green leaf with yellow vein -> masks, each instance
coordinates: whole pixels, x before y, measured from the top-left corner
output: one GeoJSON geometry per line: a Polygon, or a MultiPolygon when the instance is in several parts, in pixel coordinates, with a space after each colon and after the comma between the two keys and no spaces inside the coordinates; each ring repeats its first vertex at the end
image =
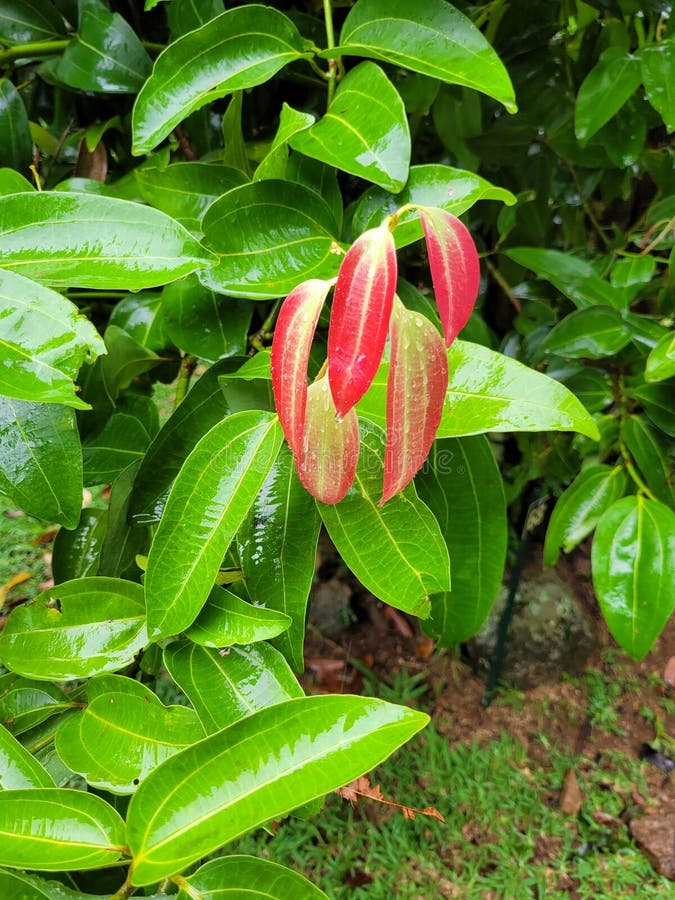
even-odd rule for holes
{"type": "MultiPolygon", "coordinates": [[[[452,437],[490,432],[564,430],[577,431],[597,441],[599,435],[594,421],[577,398],[560,383],[504,355],[477,344],[456,340],[448,351],[449,384],[437,437],[452,437]]],[[[357,410],[378,424],[385,425],[385,402],[388,365],[382,364],[368,392],[357,405],[357,410]]]]}
{"type": "Polygon", "coordinates": [[[9,670],[38,680],[61,681],[86,677],[99,673],[123,668],[147,642],[142,587],[135,583],[114,578],[91,577],[78,579],[44,590],[31,604],[17,607],[12,611],[0,635],[0,658],[9,670]]]}
{"type": "Polygon", "coordinates": [[[67,720],[57,732],[55,742],[57,752],[65,764],[73,771],[82,775],[90,785],[119,794],[132,794],[140,782],[163,761],[203,737],[204,731],[195,711],[184,706],[164,706],[152,691],[145,687],[143,697],[112,691],[99,694],[91,699],[85,710],[67,720]]]}
{"type": "Polygon", "coordinates": [[[54,781],[31,753],[27,751],[11,733],[8,729],[0,725],[0,790],[23,788],[54,787],[54,781]]]}
{"type": "Polygon", "coordinates": [[[487,40],[471,20],[444,0],[426,0],[422,10],[417,0],[357,0],[342,25],[338,47],[325,51],[320,55],[333,58],[337,55],[370,57],[447,82],[474,88],[502,102],[511,113],[517,110],[512,84],[503,64],[487,40]]]}
{"type": "Polygon", "coordinates": [[[60,788],[34,788],[3,791],[0,807],[0,865],[12,868],[53,871],[96,869],[113,863],[121,857],[126,839],[124,822],[116,811],[101,798],[84,791],[60,788]]]}
{"type": "Polygon", "coordinates": [[[200,646],[190,641],[170,643],[164,650],[164,663],[170,675],[188,697],[208,734],[214,733],[259,710],[286,700],[303,696],[303,691],[281,653],[265,642],[243,647],[232,646],[227,654],[222,654],[215,649],[200,646]]]}
{"type": "Polygon", "coordinates": [[[0,394],[26,401],[63,403],[81,409],[89,408],[76,394],[73,383],[83,362],[93,362],[96,357],[106,351],[103,341],[93,325],[79,313],[77,307],[63,296],[13,272],[0,270],[0,394]]]}
{"type": "Polygon", "coordinates": [[[213,263],[214,256],[198,243],[184,227],[158,210],[129,201],[83,193],[27,192],[0,197],[0,269],[9,269],[52,286],[73,286],[109,289],[138,290],[164,284],[213,263]]]}
{"type": "Polygon", "coordinates": [[[502,477],[489,442],[484,435],[434,441],[427,465],[414,481],[419,495],[435,515],[447,545],[453,568],[452,591],[431,596],[431,617],[423,623],[424,631],[439,641],[442,646],[454,646],[477,633],[490,611],[503,578],[507,546],[507,519],[502,477]]]}
{"type": "Polygon", "coordinates": [[[605,511],[597,526],[593,541],[591,557],[594,589],[611,634],[633,659],[640,660],[647,654],[675,609],[675,594],[672,583],[672,574],[675,569],[675,513],[668,507],[639,494],[620,499],[605,511]]]}
{"type": "Polygon", "coordinates": [[[216,291],[236,297],[255,299],[274,299],[288,294],[303,281],[311,278],[330,279],[336,275],[343,254],[338,244],[339,228],[331,210],[318,194],[302,184],[276,180],[263,180],[233,189],[210,206],[202,221],[204,243],[219,256],[217,266],[199,273],[202,283],[216,291]]]}
{"type": "Polygon", "coordinates": [[[80,441],[73,409],[54,403],[33,403],[0,396],[0,492],[9,496],[27,513],[61,524],[67,528],[75,528],[79,519],[82,502],[82,463],[80,441]]]}
{"type": "Polygon", "coordinates": [[[204,607],[191,626],[185,632],[189,639],[204,646],[220,648],[253,643],[273,638],[289,628],[291,621],[290,617],[283,613],[247,602],[228,590],[214,586],[204,607]]]}
{"type": "Polygon", "coordinates": [[[351,696],[301,697],[260,711],[211,736],[165,762],[146,779],[131,800],[127,820],[127,835],[133,857],[131,880],[135,885],[146,885],[173,874],[258,825],[273,820],[369,771],[429,722],[426,714],[380,700],[351,696]]]}
{"type": "Polygon", "coordinates": [[[340,83],[329,109],[321,119],[309,128],[298,132],[290,140],[291,147],[299,152],[374,183],[391,192],[399,192],[407,181],[411,150],[410,134],[404,104],[396,89],[380,67],[372,62],[363,62],[350,71],[340,83]]]}
{"type": "Polygon", "coordinates": [[[11,673],[0,676],[0,724],[7,728],[13,735],[20,735],[39,725],[52,716],[70,709],[76,705],[61,688],[53,684],[36,682],[11,673]]]}
{"type": "Polygon", "coordinates": [[[268,6],[252,4],[229,10],[171,43],[157,58],[150,76],[138,95],[133,112],[133,152],[138,155],[150,151],[192,112],[225,95],[264,83],[288,63],[301,58],[310,58],[306,43],[291,20],[282,13],[268,6]]]}
{"type": "Polygon", "coordinates": [[[382,506],[378,506],[382,491],[385,439],[382,429],[370,422],[361,420],[361,449],[355,480],[344,499],[336,505],[318,503],[320,514],[331,538],[343,560],[360,581],[377,597],[390,605],[424,618],[428,617],[430,608],[429,595],[450,589],[450,564],[447,547],[435,518],[429,509],[418,497],[414,486],[410,485],[382,506]]]}
{"type": "MultiPolygon", "coordinates": [[[[244,855],[235,855],[212,860],[203,865],[186,880],[192,892],[196,891],[202,896],[208,896],[209,900],[219,900],[237,892],[252,900],[259,898],[270,900],[328,900],[327,895],[303,876],[291,869],[268,860],[244,855]]],[[[195,895],[182,889],[178,894],[179,900],[187,900],[195,895]]]]}
{"type": "Polygon", "coordinates": [[[186,460],[173,485],[149,554],[145,584],[149,634],[154,640],[181,632],[195,620],[211,590],[224,555],[260,488],[281,446],[283,435],[276,416],[263,411],[248,411],[231,415],[216,425],[199,441],[186,460]]]}

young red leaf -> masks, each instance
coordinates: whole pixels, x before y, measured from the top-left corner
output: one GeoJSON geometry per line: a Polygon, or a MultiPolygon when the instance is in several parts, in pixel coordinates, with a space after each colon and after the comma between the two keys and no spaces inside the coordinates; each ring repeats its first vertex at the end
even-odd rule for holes
{"type": "Polygon", "coordinates": [[[446,347],[450,346],[471,315],[479,291],[480,270],[479,261],[475,245],[469,231],[459,219],[440,208],[420,208],[420,216],[425,236],[434,290],[444,334],[446,347]]]}
{"type": "Polygon", "coordinates": [[[330,388],[338,414],[341,418],[353,407],[368,389],[378,369],[386,340],[397,276],[397,266],[394,239],[386,224],[363,233],[348,251],[340,267],[335,289],[328,336],[328,371],[330,388]]]}
{"type": "Polygon", "coordinates": [[[354,409],[350,410],[342,420],[338,418],[326,376],[309,386],[307,394],[305,429],[302,455],[297,462],[298,474],[303,484],[310,493],[325,504],[337,504],[345,495],[354,481],[359,453],[359,432],[357,415],[354,409]]]}
{"type": "Polygon", "coordinates": [[[311,345],[323,304],[332,282],[313,279],[302,283],[289,294],[282,305],[275,328],[271,353],[271,369],[273,390],[279,419],[290,448],[296,457],[301,456],[307,397],[307,368],[311,345]]]}
{"type": "Polygon", "coordinates": [[[447,358],[442,338],[431,322],[421,314],[407,310],[396,296],[392,316],[390,330],[391,342],[386,411],[387,429],[385,453],[383,494],[380,506],[408,484],[425,461],[439,425],[448,383],[448,371],[447,358]]]}

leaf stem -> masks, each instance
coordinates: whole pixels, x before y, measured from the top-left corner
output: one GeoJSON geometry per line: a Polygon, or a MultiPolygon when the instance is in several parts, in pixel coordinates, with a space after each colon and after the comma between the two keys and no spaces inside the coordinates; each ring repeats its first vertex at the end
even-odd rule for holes
{"type": "Polygon", "coordinates": [[[177,382],[174,405],[174,410],[178,407],[185,397],[188,389],[191,377],[197,365],[197,358],[187,352],[182,359],[177,382]]]}
{"type": "Polygon", "coordinates": [[[38,58],[58,54],[67,48],[71,41],[70,39],[61,39],[63,40],[28,42],[23,44],[11,46],[0,51],[0,65],[17,59],[28,58],[38,58]]]}
{"type": "Polygon", "coordinates": [[[274,302],[270,311],[258,331],[249,337],[249,344],[260,352],[265,349],[264,345],[264,341],[270,338],[273,330],[273,327],[283,300],[280,298],[274,302]]]}
{"type": "MultiPolygon", "coordinates": [[[[323,0],[324,15],[327,45],[327,49],[332,50],[335,46],[335,38],[333,20],[332,0],[323,0]]],[[[337,60],[329,58],[327,61],[328,65],[327,94],[327,107],[331,105],[334,95],[338,69],[337,60]]]]}
{"type": "Polygon", "coordinates": [[[623,442],[619,444],[625,467],[631,477],[638,488],[640,493],[642,493],[650,499],[656,501],[657,499],[638,473],[633,464],[629,453],[623,442]]]}

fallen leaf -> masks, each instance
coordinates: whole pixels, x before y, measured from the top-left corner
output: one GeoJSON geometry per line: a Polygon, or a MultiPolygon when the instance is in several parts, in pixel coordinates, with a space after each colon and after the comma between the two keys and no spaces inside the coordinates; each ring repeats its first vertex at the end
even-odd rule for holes
{"type": "Polygon", "coordinates": [[[13,577],[5,584],[0,587],[0,605],[3,604],[10,590],[14,587],[25,582],[31,578],[33,574],[25,571],[19,573],[13,577]]]}
{"type": "Polygon", "coordinates": [[[577,816],[581,807],[582,799],[582,794],[575,771],[572,767],[566,773],[560,795],[559,805],[563,814],[570,816],[577,816]]]}
{"type": "Polygon", "coordinates": [[[663,678],[671,687],[675,687],[675,655],[669,658],[664,669],[663,678]]]}
{"type": "Polygon", "coordinates": [[[392,607],[388,606],[385,606],[384,611],[384,615],[390,622],[393,626],[396,632],[403,637],[408,638],[413,638],[413,630],[403,614],[392,607]]]}

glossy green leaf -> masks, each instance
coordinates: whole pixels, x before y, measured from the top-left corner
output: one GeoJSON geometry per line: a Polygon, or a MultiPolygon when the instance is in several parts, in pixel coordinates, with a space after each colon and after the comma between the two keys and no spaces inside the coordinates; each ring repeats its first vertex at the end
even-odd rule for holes
{"type": "Polygon", "coordinates": [[[44,680],[64,681],[119,669],[130,663],[137,652],[147,643],[142,586],[117,579],[99,577],[78,579],[45,590],[30,604],[15,608],[10,615],[0,636],[0,658],[8,669],[26,677],[44,680]]]}
{"type": "MultiPolygon", "coordinates": [[[[601,411],[611,405],[613,401],[612,386],[611,380],[607,372],[586,367],[573,370],[570,374],[559,378],[580,401],[590,413],[601,411]]],[[[553,378],[553,374],[549,369],[549,373],[553,378]]]]}
{"type": "Polygon", "coordinates": [[[160,357],[133,339],[127,332],[115,325],[109,324],[104,334],[105,344],[108,352],[100,361],[101,370],[106,393],[113,399],[117,398],[120,391],[130,386],[134,378],[151,369],[161,361],[160,357]]]}
{"type": "Polygon", "coordinates": [[[660,382],[639,384],[635,387],[631,387],[626,391],[630,396],[638,401],[651,421],[660,429],[671,437],[675,439],[675,410],[673,406],[673,400],[672,385],[660,382]]]}
{"type": "Polygon", "coordinates": [[[121,412],[114,414],[106,423],[102,431],[85,442],[83,449],[84,483],[88,486],[111,483],[129,466],[142,458],[151,438],[142,422],[133,416],[121,412]]]}
{"type": "Polygon", "coordinates": [[[253,601],[264,604],[268,609],[278,610],[291,617],[291,627],[279,635],[273,643],[283,652],[295,671],[303,671],[303,652],[307,605],[315,568],[316,554],[320,528],[320,519],[314,500],[302,486],[297,476],[291,452],[285,445],[280,452],[238,533],[238,553],[248,592],[253,601]]]}
{"type": "Polygon", "coordinates": [[[205,605],[193,623],[185,632],[186,636],[195,643],[205,646],[219,648],[255,643],[273,638],[289,628],[291,621],[290,617],[283,613],[247,602],[231,592],[219,587],[214,587],[211,591],[205,605]]]}
{"type": "MultiPolygon", "coordinates": [[[[479,345],[457,339],[448,351],[449,383],[445,405],[437,437],[454,437],[489,432],[566,430],[576,431],[598,440],[597,428],[591,417],[572,393],[560,383],[506,356],[479,345]]],[[[383,363],[368,392],[357,407],[362,414],[385,427],[385,400],[388,365],[383,363]]]]}
{"type": "Polygon", "coordinates": [[[675,38],[671,36],[657,43],[645,46],[637,52],[641,65],[642,77],[648,100],[661,116],[666,128],[670,132],[675,131],[675,60],[675,38]]]}
{"type": "Polygon", "coordinates": [[[45,41],[63,36],[65,32],[65,24],[61,15],[50,0],[3,0],[0,4],[0,36],[8,43],[18,44],[36,41],[45,41]]]}
{"type": "Polygon", "coordinates": [[[135,581],[138,577],[139,572],[136,562],[136,555],[147,555],[151,539],[149,529],[137,522],[131,521],[129,513],[138,466],[137,461],[127,468],[113,483],[111,487],[106,532],[102,543],[98,573],[103,576],[127,578],[135,581]]]}
{"type": "Polygon", "coordinates": [[[293,136],[290,141],[291,147],[299,152],[374,183],[388,191],[397,192],[403,189],[408,177],[411,150],[410,135],[405,109],[401,98],[396,89],[380,67],[370,62],[363,62],[350,71],[339,84],[335,96],[326,113],[317,123],[293,136]]]}
{"type": "MultiPolygon", "coordinates": [[[[398,209],[409,204],[443,209],[458,217],[480,200],[496,199],[512,206],[517,200],[510,191],[495,186],[485,179],[471,172],[435,164],[411,166],[406,186],[396,196],[378,187],[369,188],[357,202],[353,213],[352,230],[354,236],[379,225],[389,215],[395,214],[398,209]]],[[[394,234],[397,247],[403,247],[423,237],[423,231],[417,210],[403,213],[398,222],[394,234]]]]}
{"type": "Polygon", "coordinates": [[[0,268],[10,269],[49,285],[138,290],[166,283],[212,263],[214,258],[180,225],[161,212],[129,201],[92,195],[48,192],[24,193],[0,197],[0,268]]]}
{"type": "Polygon", "coordinates": [[[136,342],[150,351],[157,353],[166,349],[172,344],[164,326],[161,293],[148,291],[131,294],[118,302],[111,313],[108,323],[114,325],[127,333],[136,342]]]}
{"type": "Polygon", "coordinates": [[[541,346],[542,352],[556,354],[564,357],[597,359],[614,355],[629,343],[632,333],[617,309],[607,306],[593,306],[576,310],[561,320],[548,334],[541,346]]]}
{"type": "Polygon", "coordinates": [[[559,498],[553,510],[547,530],[544,551],[544,565],[553,565],[557,562],[561,549],[567,554],[593,531],[606,510],[622,497],[627,487],[627,476],[622,466],[595,465],[584,468],[571,484],[559,498]]]}
{"type": "Polygon", "coordinates": [[[293,136],[306,129],[315,122],[315,116],[309,113],[301,112],[290,107],[287,103],[283,103],[278,128],[269,150],[263,160],[258,165],[254,174],[254,180],[271,179],[285,179],[288,157],[288,143],[293,136]]]}
{"type": "Polygon", "coordinates": [[[622,108],[628,99],[637,89],[641,82],[640,64],[637,57],[625,52],[621,47],[614,46],[608,48],[600,57],[597,64],[589,71],[580,87],[575,104],[575,134],[582,143],[589,139],[622,108]]]}
{"type": "Polygon", "coordinates": [[[68,528],[76,528],[82,503],[82,469],[80,443],[73,409],[50,403],[31,403],[0,396],[0,492],[9,496],[25,511],[45,520],[61,524],[68,528]]]}
{"type": "Polygon", "coordinates": [[[450,83],[464,85],[480,91],[503,103],[511,113],[517,110],[513,89],[504,65],[483,35],[468,18],[443,0],[426,0],[422,11],[416,0],[358,0],[347,16],[342,28],[338,47],[321,54],[331,57],[337,55],[364,56],[381,60],[450,83]]]}
{"type": "Polygon", "coordinates": [[[219,375],[236,370],[241,363],[242,359],[225,359],[211,366],[195,383],[185,398],[170,417],[148,447],[136,477],[130,508],[131,519],[151,512],[158,499],[165,495],[186,458],[200,438],[225,417],[230,410],[218,380],[219,375]]]}
{"type": "Polygon", "coordinates": [[[68,888],[60,881],[52,880],[18,871],[0,870],[0,895],[15,900],[93,900],[100,899],[100,895],[92,895],[68,888]]]}
{"type": "Polygon", "coordinates": [[[26,171],[31,162],[32,146],[32,141],[28,125],[28,116],[23,102],[20,95],[10,80],[3,77],[0,81],[0,165],[6,166],[26,171]]]}
{"type": "Polygon", "coordinates": [[[151,69],[151,61],[135,31],[119,14],[110,12],[97,0],[84,0],[80,5],[78,31],[55,66],[54,73],[58,80],[72,88],[109,94],[122,93],[136,93],[142,86],[151,69]]]}
{"type": "Polygon", "coordinates": [[[188,697],[208,734],[214,733],[259,710],[303,695],[303,691],[280,652],[263,642],[247,647],[232,646],[227,653],[221,654],[216,650],[185,641],[171,643],[164,651],[164,663],[171,676],[188,697]]]}
{"type": "Polygon", "coordinates": [[[507,550],[507,520],[502,478],[489,442],[484,436],[439,440],[434,443],[427,463],[415,481],[419,496],[429,507],[436,518],[448,548],[453,567],[451,591],[431,595],[431,617],[423,623],[424,630],[446,646],[456,645],[477,633],[490,611],[502,581],[507,550]]]}
{"type": "Polygon", "coordinates": [[[652,382],[662,381],[668,378],[675,376],[675,334],[665,334],[651,351],[647,360],[645,372],[645,381],[652,382]]]}
{"type": "Polygon", "coordinates": [[[201,220],[208,207],[219,197],[228,191],[245,183],[247,179],[241,171],[225,166],[199,162],[176,162],[163,169],[151,167],[146,167],[136,170],[136,179],[143,199],[149,204],[174,218],[190,231],[197,232],[201,230],[201,220]]]}
{"type": "Polygon", "coordinates": [[[99,797],[83,791],[58,788],[15,789],[4,792],[0,806],[0,833],[4,834],[0,848],[0,865],[44,871],[60,871],[93,869],[108,865],[121,857],[125,846],[125,829],[123,820],[113,808],[99,797]]]}
{"type": "Polygon", "coordinates": [[[165,707],[147,687],[142,697],[123,692],[110,691],[91,698],[85,710],[67,720],[57,732],[55,742],[57,752],[67,766],[84,777],[90,785],[119,794],[130,794],[162,762],[202,738],[204,731],[195,711],[184,706],[165,707]]]}
{"type": "Polygon", "coordinates": [[[82,510],[78,524],[74,530],[60,529],[55,538],[52,553],[52,573],[56,584],[82,577],[93,576],[97,574],[99,559],[107,522],[107,511],[100,509],[90,508],[82,510]]]}
{"type": "Polygon", "coordinates": [[[224,10],[223,0],[202,0],[197,4],[192,0],[172,0],[167,9],[167,17],[173,39],[178,37],[203,25],[210,20],[221,14],[224,10]]]}
{"type": "Polygon", "coordinates": [[[656,258],[651,255],[635,255],[620,258],[612,267],[610,274],[611,283],[618,288],[635,288],[639,289],[650,282],[656,270],[656,258]]]}
{"type": "Polygon", "coordinates": [[[225,553],[263,483],[280,447],[283,437],[277,418],[269,413],[253,411],[233,414],[215,426],[199,441],[186,460],[172,488],[149,554],[145,583],[149,634],[154,640],[181,632],[193,622],[208,596],[225,553]]]}
{"type": "Polygon", "coordinates": [[[92,362],[100,354],[105,352],[103,341],[92,324],[78,313],[77,307],[63,296],[13,272],[0,270],[0,394],[25,401],[63,403],[76,408],[87,408],[86,404],[76,395],[73,383],[83,362],[92,362]]]}
{"type": "Polygon", "coordinates": [[[170,44],[156,59],[151,75],[139,93],[133,112],[133,152],[138,155],[151,150],[193,111],[218,98],[265,82],[288,63],[301,58],[309,58],[303,39],[293,23],[282,13],[270,7],[253,4],[229,10],[170,44]]]}
{"type": "Polygon", "coordinates": [[[302,282],[310,278],[332,278],[338,271],[341,253],[337,244],[338,228],[331,211],[321,197],[303,185],[292,182],[268,180],[245,185],[229,192],[210,206],[202,221],[205,244],[219,255],[219,263],[210,270],[200,273],[200,281],[214,290],[234,296],[255,299],[270,299],[285,295],[302,282]]]}
{"type": "Polygon", "coordinates": [[[321,517],[338,552],[355,576],[378,598],[395,607],[425,619],[430,613],[429,595],[450,590],[450,565],[447,548],[438,524],[430,510],[418,497],[414,487],[410,485],[381,507],[377,505],[381,496],[384,461],[385,436],[381,429],[369,422],[361,422],[361,451],[354,483],[343,500],[337,505],[318,504],[321,517]]]}
{"type": "Polygon", "coordinates": [[[129,844],[133,854],[132,883],[149,884],[176,871],[266,821],[277,818],[370,770],[428,722],[426,714],[379,700],[350,696],[302,697],[255,713],[175,756],[149,776],[131,800],[127,822],[129,844]]]}
{"type": "Polygon", "coordinates": [[[53,716],[70,709],[76,705],[62,689],[53,684],[41,683],[26,679],[12,673],[0,676],[0,723],[14,735],[23,734],[53,716]]]}
{"type": "Polygon", "coordinates": [[[647,654],[675,608],[675,594],[672,589],[672,574],[675,569],[675,513],[663,504],[637,495],[623,498],[609,508],[598,523],[592,546],[592,565],[594,589],[611,634],[633,659],[640,660],[647,654]]]}
{"type": "Polygon", "coordinates": [[[647,484],[658,500],[667,505],[675,507],[675,455],[671,444],[660,431],[653,427],[644,415],[630,415],[621,421],[621,437],[647,484]]]}
{"type": "Polygon", "coordinates": [[[36,190],[29,181],[12,168],[0,168],[0,196],[17,193],[26,192],[32,192],[36,190]]]}
{"type": "Polygon", "coordinates": [[[538,277],[547,280],[574,303],[578,310],[597,305],[624,309],[627,305],[627,298],[622,291],[597,276],[592,266],[586,261],[567,253],[560,251],[530,247],[508,249],[504,254],[517,263],[534,271],[538,277]]]}
{"type": "Polygon", "coordinates": [[[222,357],[245,353],[248,347],[247,336],[253,311],[250,302],[232,299],[218,294],[200,284],[195,276],[189,276],[166,287],[162,293],[162,305],[166,330],[173,342],[182,350],[207,361],[216,361],[222,357]]]}
{"type": "Polygon", "coordinates": [[[289,157],[285,174],[286,179],[302,184],[312,189],[322,197],[332,212],[341,233],[343,217],[343,201],[338,181],[336,169],[304,155],[293,151],[289,157]]]}
{"type": "MultiPolygon", "coordinates": [[[[268,860],[244,855],[235,855],[212,860],[201,867],[192,875],[186,879],[192,891],[209,900],[217,900],[238,895],[269,900],[328,900],[327,895],[298,872],[268,860]]],[[[180,890],[178,900],[187,900],[195,894],[180,890]]]]}
{"type": "Polygon", "coordinates": [[[39,763],[6,728],[0,725],[0,790],[27,788],[54,787],[54,781],[39,763]]]}

